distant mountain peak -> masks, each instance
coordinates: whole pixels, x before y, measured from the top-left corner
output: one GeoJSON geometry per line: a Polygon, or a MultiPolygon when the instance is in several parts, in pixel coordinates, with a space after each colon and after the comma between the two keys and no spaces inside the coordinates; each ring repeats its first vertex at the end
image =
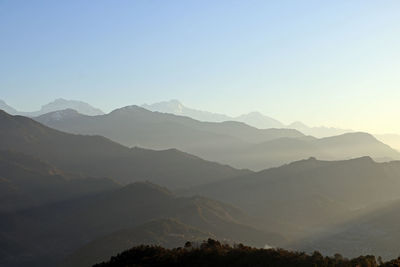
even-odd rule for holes
{"type": "Polygon", "coordinates": [[[183,106],[183,104],[177,99],[172,99],[168,101],[165,102],[175,105],[183,106]]]}
{"type": "Polygon", "coordinates": [[[102,115],[105,113],[104,112],[97,108],[95,108],[90,105],[89,104],[82,101],[74,100],[69,100],[62,98],[58,98],[51,102],[42,106],[40,111],[38,113],[43,114],[55,111],[68,109],[72,109],[76,110],[81,114],[94,116],[95,115],[102,115]]]}
{"type": "Polygon", "coordinates": [[[130,115],[136,112],[149,112],[150,114],[150,111],[142,107],[135,105],[130,105],[128,106],[127,106],[120,108],[114,110],[109,113],[111,115],[130,115]]]}
{"type": "Polygon", "coordinates": [[[241,116],[256,117],[264,117],[266,116],[261,113],[257,111],[253,111],[251,112],[250,112],[246,114],[245,114],[241,116]]]}
{"type": "Polygon", "coordinates": [[[13,114],[14,115],[18,113],[18,111],[12,107],[10,106],[4,101],[0,99],[0,110],[4,110],[6,112],[10,114],[13,114]]]}
{"type": "Polygon", "coordinates": [[[153,111],[163,112],[166,113],[170,113],[178,115],[184,115],[186,109],[190,110],[184,106],[179,100],[175,99],[170,99],[172,100],[160,102],[152,104],[144,104],[140,107],[153,111]]]}
{"type": "Polygon", "coordinates": [[[145,104],[140,106],[151,111],[155,111],[164,113],[168,113],[190,117],[196,120],[202,121],[213,122],[238,121],[257,128],[261,128],[265,129],[270,128],[284,128],[284,125],[280,122],[274,119],[264,115],[257,111],[254,111],[237,117],[233,117],[223,114],[215,113],[207,111],[194,109],[187,107],[178,100],[176,99],[170,99],[172,100],[149,104],[145,104]]]}

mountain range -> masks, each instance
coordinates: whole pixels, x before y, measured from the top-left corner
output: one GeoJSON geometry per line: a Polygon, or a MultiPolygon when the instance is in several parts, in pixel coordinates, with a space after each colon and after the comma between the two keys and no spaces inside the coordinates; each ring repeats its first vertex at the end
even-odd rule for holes
{"type": "Polygon", "coordinates": [[[167,145],[182,144],[205,146],[209,137],[213,140],[207,148],[230,159],[234,153],[241,150],[243,159],[252,155],[248,162],[255,160],[262,155],[260,162],[281,157],[290,161],[289,154],[300,150],[296,157],[312,157],[255,172],[209,161],[176,149],[154,150],[136,147],[130,148],[92,132],[67,133],[46,126],[30,118],[0,112],[0,266],[54,266],[63,262],[65,266],[86,266],[140,243],[161,245],[171,247],[185,239],[197,241],[208,237],[217,238],[229,243],[242,242],[259,247],[274,246],[310,251],[317,248],[326,253],[342,252],[345,256],[369,253],[393,258],[398,235],[400,190],[400,161],[380,163],[365,155],[373,152],[374,156],[397,157],[396,152],[366,133],[352,133],[320,139],[304,135],[295,130],[281,129],[260,130],[239,122],[210,123],[197,121],[187,117],[158,113],[134,106],[120,109],[104,115],[86,116],[72,110],[58,111],[34,118],[47,124],[66,122],[81,129],[94,129],[105,136],[119,132],[127,140],[133,137],[145,142],[166,145],[159,140],[168,140],[167,145]],[[338,157],[342,160],[323,160],[314,158],[320,155],[329,158],[338,157]]]}
{"type": "Polygon", "coordinates": [[[183,116],[187,116],[200,121],[220,122],[227,121],[239,121],[260,129],[277,128],[286,128],[298,130],[307,135],[311,135],[318,138],[327,137],[352,132],[352,130],[342,129],[331,127],[326,127],[322,126],[318,127],[310,127],[301,122],[294,122],[288,125],[285,124],[275,119],[262,114],[256,111],[234,117],[223,114],[213,113],[205,111],[193,109],[185,106],[178,100],[171,100],[169,101],[165,101],[152,104],[144,104],[142,107],[152,111],[156,111],[164,113],[168,113],[183,116]]]}
{"type": "Polygon", "coordinates": [[[273,167],[312,156],[329,160],[346,159],[364,156],[370,156],[377,160],[384,161],[392,159],[400,159],[400,153],[379,141],[371,135],[364,133],[351,133],[319,139],[311,136],[306,136],[297,130],[289,129],[259,129],[240,122],[229,121],[223,122],[206,122],[198,121],[188,117],[175,115],[167,113],[153,112],[137,106],[127,106],[99,116],[86,116],[71,110],[53,112],[34,118],[39,122],[56,129],[74,134],[101,135],[121,144],[130,147],[138,146],[153,149],[163,149],[176,148],[182,151],[210,160],[233,166],[237,168],[246,168],[257,170],[273,167]]]}
{"type": "MultiPolygon", "coordinates": [[[[279,121],[255,111],[249,113],[234,117],[228,115],[193,109],[185,106],[179,100],[171,100],[150,104],[144,104],[140,106],[151,111],[155,111],[163,113],[168,113],[192,118],[196,120],[208,122],[215,122],[236,121],[245,123],[249,125],[260,129],[277,128],[284,128],[295,129],[300,131],[307,135],[311,135],[319,138],[342,134],[348,132],[352,132],[352,130],[347,130],[330,127],[310,127],[300,122],[295,122],[289,125],[286,125],[279,121]]],[[[101,110],[93,107],[89,104],[81,101],[73,100],[67,100],[60,98],[42,106],[40,110],[29,112],[21,112],[8,105],[2,100],[0,100],[0,108],[10,114],[15,115],[21,115],[31,117],[39,116],[50,112],[59,111],[67,109],[72,109],[82,114],[91,116],[102,115],[105,113],[101,110]]]]}
{"type": "MultiPolygon", "coordinates": [[[[229,121],[239,121],[260,129],[277,128],[285,128],[298,130],[304,134],[319,138],[335,136],[355,132],[354,130],[323,126],[313,127],[307,125],[302,122],[298,121],[289,124],[285,124],[273,118],[264,115],[259,112],[252,112],[235,117],[222,114],[198,110],[187,107],[178,100],[172,100],[149,104],[143,104],[142,107],[148,110],[174,114],[176,115],[187,116],[200,121],[220,122],[229,121]]],[[[400,134],[373,134],[377,139],[400,151],[400,134]]]]}
{"type": "MultiPolygon", "coordinates": [[[[304,134],[320,138],[334,136],[354,132],[354,130],[322,126],[316,127],[311,127],[299,121],[287,125],[273,118],[264,115],[259,112],[252,112],[235,117],[206,111],[198,110],[187,107],[177,100],[171,100],[150,104],[144,104],[140,107],[153,111],[178,115],[185,116],[201,121],[215,122],[234,121],[239,121],[260,129],[277,128],[285,128],[298,130],[304,134]]],[[[72,109],[82,114],[91,116],[102,115],[105,113],[101,110],[93,107],[89,104],[81,101],[73,100],[67,100],[60,98],[42,106],[41,110],[30,112],[21,112],[10,106],[2,100],[0,100],[0,108],[10,114],[15,115],[22,115],[30,117],[36,117],[50,112],[61,111],[67,109],[72,109]]],[[[373,134],[376,138],[384,143],[388,144],[395,149],[400,150],[400,134],[373,134]]]]}
{"type": "Polygon", "coordinates": [[[235,117],[227,116],[229,115],[215,113],[199,110],[194,109],[184,106],[180,101],[176,100],[167,101],[150,104],[144,104],[140,107],[142,107],[149,110],[163,113],[167,113],[184,116],[190,117],[196,120],[203,121],[213,122],[236,121],[242,122],[254,127],[262,129],[275,128],[285,128],[284,124],[274,119],[264,115],[258,112],[252,112],[235,117]]]}
{"type": "MultiPolygon", "coordinates": [[[[169,234],[180,234],[187,227],[199,230],[192,232],[194,241],[207,236],[214,236],[234,242],[249,242],[256,246],[261,247],[266,243],[278,245],[283,239],[279,235],[271,233],[265,233],[242,223],[248,220],[243,212],[229,205],[202,197],[177,197],[165,188],[149,183],[143,183],[132,184],[92,196],[42,206],[24,211],[1,214],[2,218],[0,225],[0,236],[4,237],[0,243],[0,264],[8,266],[55,266],[67,256],[85,244],[100,237],[110,235],[106,240],[117,239],[121,232],[137,232],[134,228],[150,221],[165,218],[174,218],[184,224],[174,226],[179,228],[169,234]]],[[[151,233],[141,233],[142,240],[151,238],[151,233]]],[[[119,246],[123,248],[129,248],[129,244],[119,240],[119,246]]],[[[154,224],[147,228],[151,231],[157,231],[158,224],[154,224]]],[[[106,256],[97,251],[95,259],[106,256]]],[[[133,237],[136,243],[142,241],[137,237],[133,237]]],[[[158,241],[163,237],[154,237],[158,241]]],[[[92,241],[98,244],[102,241],[92,241]]],[[[130,239],[126,235],[125,240],[130,239]]]]}
{"type": "Polygon", "coordinates": [[[79,112],[79,113],[92,116],[105,114],[104,112],[97,108],[93,107],[87,103],[81,101],[73,100],[68,100],[60,98],[42,106],[40,110],[36,111],[29,112],[25,112],[19,111],[12,107],[2,100],[0,100],[0,109],[5,111],[10,114],[15,115],[21,115],[29,117],[33,117],[42,115],[50,112],[67,109],[73,109],[79,112]]]}
{"type": "Polygon", "coordinates": [[[193,188],[186,192],[188,195],[198,194],[213,198],[237,206],[251,215],[257,216],[262,225],[268,225],[268,229],[285,235],[293,241],[305,236],[308,236],[317,229],[328,229],[333,225],[356,217],[371,207],[399,199],[400,195],[400,162],[378,163],[367,157],[343,161],[321,161],[314,158],[291,163],[277,168],[273,168],[235,178],[225,180],[193,188]]]}
{"type": "Polygon", "coordinates": [[[100,136],[90,136],[70,134],[49,128],[27,117],[10,115],[0,110],[0,150],[11,150],[39,158],[65,171],[93,177],[107,177],[115,179],[119,183],[126,184],[132,182],[146,180],[173,188],[191,186],[240,175],[250,172],[247,170],[238,170],[231,167],[204,160],[194,156],[172,149],[161,151],[156,151],[139,148],[128,148],[100,136]]]}

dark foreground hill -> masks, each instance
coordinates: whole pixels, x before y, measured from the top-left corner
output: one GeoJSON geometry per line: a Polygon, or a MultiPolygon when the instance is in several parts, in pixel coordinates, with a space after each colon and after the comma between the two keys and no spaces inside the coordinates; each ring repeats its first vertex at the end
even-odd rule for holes
{"type": "Polygon", "coordinates": [[[130,149],[100,136],[87,136],[64,133],[47,127],[29,118],[18,116],[12,116],[0,110],[0,149],[16,151],[39,158],[65,171],[95,177],[110,177],[123,184],[147,180],[173,189],[183,187],[197,185],[250,173],[248,171],[235,169],[228,166],[204,160],[186,153],[173,149],[158,151],[135,148],[130,149]]]}
{"type": "Polygon", "coordinates": [[[258,267],[318,267],[377,267],[375,266],[389,267],[400,266],[400,259],[385,263],[381,263],[373,256],[362,256],[352,259],[347,259],[338,254],[333,257],[324,257],[318,251],[311,254],[307,254],[300,252],[293,252],[280,249],[258,249],[245,246],[240,244],[233,247],[211,239],[207,241],[195,246],[190,243],[186,243],[184,248],[168,249],[158,246],[138,246],[112,257],[108,262],[99,263],[94,267],[111,267],[134,266],[150,267],[151,266],[181,266],[204,267],[212,266],[241,267],[247,266],[258,267]]]}

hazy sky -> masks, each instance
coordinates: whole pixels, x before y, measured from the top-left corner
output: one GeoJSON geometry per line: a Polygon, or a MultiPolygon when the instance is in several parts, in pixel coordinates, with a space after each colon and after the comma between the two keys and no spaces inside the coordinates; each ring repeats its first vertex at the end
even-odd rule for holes
{"type": "Polygon", "coordinates": [[[234,115],[256,110],[287,123],[299,120],[311,125],[327,125],[376,132],[400,132],[400,1],[373,0],[311,1],[265,1],[232,1],[153,1],[149,0],[109,1],[36,1],[0,0],[0,98],[20,110],[33,110],[58,97],[83,100],[107,111],[124,105],[148,103],[175,98],[192,107],[234,115]]]}

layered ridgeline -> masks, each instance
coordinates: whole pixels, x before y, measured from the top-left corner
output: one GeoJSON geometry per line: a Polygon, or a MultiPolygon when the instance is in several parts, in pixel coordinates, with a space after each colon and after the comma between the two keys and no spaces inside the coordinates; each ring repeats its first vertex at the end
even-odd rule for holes
{"type": "Polygon", "coordinates": [[[212,162],[206,161],[191,155],[173,149],[162,151],[155,151],[138,148],[130,149],[100,136],[87,136],[64,133],[47,127],[31,119],[20,116],[12,116],[0,110],[0,149],[17,151],[40,158],[63,170],[88,176],[112,178],[121,183],[125,183],[148,180],[172,188],[187,187],[245,174],[250,171],[239,170],[212,162]]]}
{"type": "MultiPolygon", "coordinates": [[[[180,235],[187,232],[189,227],[195,241],[206,236],[215,237],[232,242],[246,242],[258,246],[283,244],[284,239],[279,235],[257,230],[251,226],[253,220],[236,208],[220,202],[201,197],[177,197],[166,189],[151,183],[136,183],[125,186],[119,185],[134,181],[151,180],[177,188],[197,185],[251,173],[207,161],[176,150],[156,151],[141,149],[130,149],[99,136],[86,136],[69,134],[48,128],[26,117],[13,116],[1,111],[0,117],[0,189],[2,202],[0,206],[0,265],[9,266],[53,266],[75,250],[91,241],[103,237],[119,235],[120,231],[138,231],[134,228],[149,221],[170,218],[178,221],[167,235],[180,235]]],[[[148,235],[135,237],[131,235],[130,240],[136,244],[146,239],[149,243],[159,243],[152,233],[157,231],[158,224],[146,224],[148,235]]],[[[118,248],[128,249],[130,243],[122,240],[118,248]]],[[[171,240],[164,240],[164,245],[171,240]]]]}
{"type": "MultiPolygon", "coordinates": [[[[377,163],[368,157],[344,161],[322,161],[312,158],[240,177],[226,180],[194,188],[186,193],[190,194],[200,194],[230,203],[257,217],[259,222],[265,222],[269,229],[285,234],[293,241],[311,234],[331,228],[332,226],[360,215],[379,205],[383,205],[400,197],[400,162],[377,163]]],[[[399,224],[400,220],[393,220],[399,224]]],[[[360,248],[366,244],[359,244],[360,248]]]]}
{"type": "Polygon", "coordinates": [[[71,110],[62,111],[51,113],[35,118],[39,122],[56,129],[77,134],[98,134],[124,145],[131,147],[138,146],[155,149],[162,149],[175,148],[207,159],[224,163],[241,168],[247,168],[259,170],[314,156],[322,159],[331,160],[346,159],[365,156],[370,156],[377,160],[400,159],[400,153],[379,141],[371,135],[364,133],[351,133],[320,139],[304,135],[296,130],[286,129],[267,129],[261,130],[239,122],[202,122],[186,117],[150,111],[136,106],[129,106],[101,116],[86,116],[71,110]]]}
{"type": "Polygon", "coordinates": [[[278,245],[284,241],[279,235],[266,233],[244,224],[250,220],[243,212],[227,204],[201,197],[177,197],[166,189],[150,183],[136,183],[99,194],[53,204],[18,212],[0,214],[2,218],[0,225],[0,264],[6,266],[54,266],[62,261],[68,254],[74,254],[65,261],[72,261],[80,266],[80,259],[93,258],[93,264],[98,260],[110,256],[115,252],[114,248],[104,249],[108,241],[112,240],[112,245],[119,249],[128,249],[133,244],[144,242],[148,244],[164,244],[188,237],[191,240],[197,240],[206,236],[214,236],[229,242],[247,242],[256,246],[263,246],[267,244],[278,245]],[[161,218],[172,218],[179,222],[175,223],[146,223],[161,218]],[[85,246],[80,250],[73,252],[81,246],[85,246]],[[161,231],[163,235],[157,235],[161,231]]]}
{"type": "Polygon", "coordinates": [[[167,101],[150,104],[145,104],[140,106],[148,110],[184,116],[187,116],[200,121],[218,122],[231,121],[237,121],[242,122],[247,124],[261,129],[276,128],[285,128],[285,125],[279,121],[272,118],[264,115],[258,112],[252,112],[235,117],[229,116],[224,114],[214,113],[206,111],[193,109],[183,105],[180,101],[176,100],[167,101]]]}
{"type": "Polygon", "coordinates": [[[51,112],[67,109],[72,109],[76,110],[82,114],[94,116],[97,115],[101,115],[105,113],[99,109],[92,106],[87,103],[81,101],[73,100],[68,100],[60,98],[42,106],[40,110],[28,112],[19,111],[12,107],[2,100],[0,100],[0,109],[10,114],[15,115],[21,115],[30,117],[39,116],[51,112]]]}
{"type": "MultiPolygon", "coordinates": [[[[230,121],[239,121],[260,129],[277,128],[285,128],[298,130],[304,134],[320,138],[335,136],[353,132],[355,130],[347,129],[343,129],[334,127],[320,126],[312,127],[307,125],[300,121],[296,121],[290,124],[286,125],[275,119],[257,112],[252,112],[235,117],[191,108],[186,106],[177,100],[172,100],[149,104],[145,104],[140,106],[151,111],[155,111],[164,113],[168,113],[182,116],[186,116],[201,121],[219,122],[230,121]]],[[[400,135],[396,134],[373,134],[376,138],[386,144],[388,144],[395,149],[400,150],[400,135]]]]}
{"type": "Polygon", "coordinates": [[[301,122],[294,122],[288,125],[286,125],[275,119],[257,112],[252,112],[235,117],[211,112],[193,109],[186,106],[177,100],[172,100],[168,101],[165,101],[152,104],[145,104],[140,106],[148,110],[174,114],[176,115],[187,116],[197,120],[214,122],[233,121],[239,121],[260,129],[277,128],[284,128],[295,129],[305,134],[320,138],[338,135],[354,131],[347,129],[343,129],[323,126],[313,127],[308,126],[301,122]]]}
{"type": "MultiPolygon", "coordinates": [[[[100,136],[88,136],[64,133],[47,127],[31,119],[0,112],[0,160],[0,189],[2,196],[0,231],[0,265],[11,266],[53,266],[69,254],[68,260],[75,263],[83,259],[100,259],[97,250],[110,256],[115,250],[102,250],[109,241],[122,250],[146,240],[150,244],[168,244],[192,234],[194,240],[202,239],[206,235],[231,242],[243,242],[257,246],[274,245],[311,250],[315,247],[327,252],[346,252],[337,248],[342,245],[351,253],[366,252],[387,257],[381,251],[396,252],[386,249],[393,244],[398,236],[397,226],[400,222],[397,209],[400,189],[400,162],[378,163],[369,157],[337,161],[323,161],[312,158],[255,173],[210,162],[176,150],[155,151],[137,148],[130,149],[100,136]],[[121,184],[146,180],[169,186],[174,189],[190,187],[190,190],[180,191],[187,196],[177,196],[164,188],[150,183],[121,184]],[[352,236],[353,242],[348,242],[347,236],[352,236]]],[[[239,123],[205,124],[183,117],[193,125],[204,125],[215,130],[202,131],[194,127],[184,126],[203,135],[222,136],[224,140],[239,140],[255,151],[265,149],[265,144],[279,144],[283,139],[288,144],[306,141],[314,142],[315,153],[319,151],[321,142],[327,152],[344,157],[336,142],[353,149],[353,153],[363,153],[365,143],[377,144],[373,151],[392,151],[367,134],[356,134],[357,142],[352,134],[323,139],[306,138],[297,132],[261,131],[239,123]],[[270,137],[278,133],[299,135],[283,138],[270,137]],[[268,136],[273,139],[263,142],[258,141],[268,136]],[[251,145],[250,138],[259,140],[251,145]]],[[[91,117],[103,120],[127,114],[112,127],[124,129],[124,124],[137,123],[133,130],[144,129],[149,135],[148,126],[172,125],[164,116],[176,119],[175,124],[182,128],[181,117],[170,115],[150,112],[139,108],[146,116],[140,121],[130,113],[138,108],[130,108],[106,115],[91,117]]],[[[72,118],[87,117],[70,111],[66,112],[72,118]]]]}
{"type": "Polygon", "coordinates": [[[98,193],[117,188],[118,184],[109,179],[103,178],[91,178],[64,172],[53,166],[36,158],[15,152],[0,150],[0,212],[9,212],[61,201],[98,193]]]}

